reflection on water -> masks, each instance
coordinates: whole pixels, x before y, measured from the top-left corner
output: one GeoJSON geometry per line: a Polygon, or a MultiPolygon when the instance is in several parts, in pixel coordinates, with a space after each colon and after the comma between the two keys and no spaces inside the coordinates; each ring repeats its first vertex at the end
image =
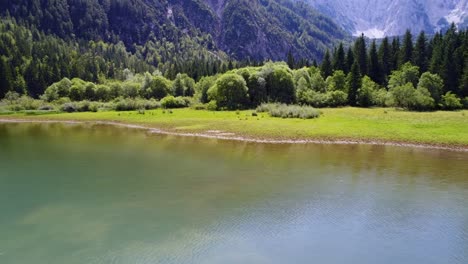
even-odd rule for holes
{"type": "Polygon", "coordinates": [[[98,125],[24,124],[0,124],[0,263],[289,263],[468,263],[468,154],[459,152],[362,145],[271,145],[154,135],[143,131],[98,125]]]}

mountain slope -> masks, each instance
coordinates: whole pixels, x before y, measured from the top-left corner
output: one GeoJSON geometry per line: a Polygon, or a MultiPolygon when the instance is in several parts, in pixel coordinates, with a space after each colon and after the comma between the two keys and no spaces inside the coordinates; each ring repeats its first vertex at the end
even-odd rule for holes
{"type": "Polygon", "coordinates": [[[346,34],[330,19],[318,13],[302,2],[297,3],[289,0],[123,0],[116,1],[108,0],[6,0],[0,2],[0,14],[12,16],[20,22],[29,24],[47,33],[55,34],[66,39],[102,40],[115,43],[121,40],[131,51],[135,45],[143,45],[149,41],[171,43],[179,49],[183,38],[190,38],[202,48],[213,52],[224,51],[234,59],[284,59],[290,50],[295,56],[311,59],[321,59],[325,49],[333,46],[337,41],[345,38],[346,34]]]}
{"type": "Polygon", "coordinates": [[[354,35],[359,35],[364,32],[366,36],[379,38],[385,36],[402,35],[406,29],[410,29],[414,33],[418,33],[422,30],[428,33],[432,33],[439,30],[448,28],[449,24],[453,22],[462,27],[468,26],[468,0],[375,0],[371,1],[367,0],[307,0],[311,5],[330,17],[336,17],[342,27],[350,33],[354,35]]]}

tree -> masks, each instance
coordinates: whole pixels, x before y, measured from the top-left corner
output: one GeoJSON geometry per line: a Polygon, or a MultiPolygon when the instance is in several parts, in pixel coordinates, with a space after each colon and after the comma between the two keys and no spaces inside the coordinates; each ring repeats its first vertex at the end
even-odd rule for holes
{"type": "Polygon", "coordinates": [[[365,38],[363,33],[355,42],[354,47],[355,60],[357,61],[360,68],[359,69],[360,73],[364,75],[367,74],[368,70],[368,66],[367,51],[365,38]]]}
{"type": "Polygon", "coordinates": [[[288,51],[287,58],[287,63],[290,69],[294,69],[296,65],[295,59],[291,51],[292,50],[288,51]]]}
{"type": "Polygon", "coordinates": [[[335,51],[333,57],[333,64],[332,62],[333,70],[336,71],[338,70],[345,71],[346,67],[345,53],[343,45],[343,43],[341,42],[338,47],[335,51]]]}
{"type": "Polygon", "coordinates": [[[348,99],[351,106],[355,106],[357,103],[357,95],[358,91],[361,87],[361,74],[359,68],[359,64],[356,60],[355,63],[352,65],[351,70],[347,77],[347,81],[348,99]]]}
{"type": "Polygon", "coordinates": [[[379,60],[377,52],[377,48],[375,40],[374,40],[371,45],[369,53],[369,59],[368,70],[369,76],[374,82],[381,83],[383,82],[382,71],[379,60]]]}
{"type": "Polygon", "coordinates": [[[439,75],[430,73],[431,72],[426,72],[421,75],[421,76],[417,87],[426,89],[429,91],[430,95],[434,100],[436,104],[439,104],[440,102],[444,84],[442,79],[441,79],[439,75]]]}
{"type": "Polygon", "coordinates": [[[2,56],[0,56],[0,99],[4,97],[7,92],[12,89],[13,80],[11,70],[6,60],[7,59],[2,56]]]}
{"type": "Polygon", "coordinates": [[[145,80],[144,89],[144,93],[148,99],[149,98],[161,99],[171,94],[171,82],[165,78],[161,76],[154,76],[154,78],[151,74],[149,77],[149,82],[145,80]]]}
{"type": "Polygon", "coordinates": [[[413,44],[412,35],[410,30],[407,30],[405,34],[402,47],[400,53],[400,64],[405,64],[403,63],[411,62],[413,58],[413,44]]]}
{"type": "Polygon", "coordinates": [[[371,106],[373,102],[373,95],[376,90],[378,90],[378,84],[373,81],[370,77],[366,76],[365,75],[362,79],[362,84],[357,93],[357,102],[359,106],[366,107],[371,106]]]}
{"type": "Polygon", "coordinates": [[[269,101],[275,102],[288,103],[293,103],[295,100],[295,90],[294,81],[291,72],[287,68],[283,66],[279,66],[275,65],[271,70],[273,71],[265,78],[267,82],[267,92],[269,101]]]}
{"type": "Polygon", "coordinates": [[[428,68],[428,62],[427,39],[423,30],[419,35],[415,46],[413,60],[413,64],[419,67],[421,71],[422,72],[426,72],[428,68]]]}
{"type": "Polygon", "coordinates": [[[351,69],[351,68],[355,61],[354,54],[354,53],[350,47],[347,52],[345,63],[345,68],[344,70],[345,74],[348,74],[351,69]]]}
{"type": "Polygon", "coordinates": [[[340,91],[347,92],[346,89],[346,76],[343,71],[339,70],[338,70],[334,72],[332,76],[329,76],[326,80],[327,91],[340,91]]]}
{"type": "Polygon", "coordinates": [[[444,95],[442,97],[442,107],[447,110],[452,110],[461,109],[463,106],[460,99],[454,94],[449,91],[444,95]]]}
{"type": "Polygon", "coordinates": [[[321,73],[324,78],[325,78],[331,75],[333,71],[332,65],[331,63],[329,50],[327,50],[325,54],[324,58],[321,65],[321,73]]]}
{"type": "Polygon", "coordinates": [[[382,83],[379,84],[385,85],[388,80],[388,76],[390,75],[392,68],[392,61],[391,48],[389,42],[388,37],[385,37],[382,42],[382,43],[379,48],[379,59],[381,67],[382,77],[382,83]]]}
{"type": "Polygon", "coordinates": [[[395,87],[405,85],[406,83],[410,83],[414,86],[413,87],[417,85],[419,78],[419,67],[415,66],[408,62],[402,66],[400,70],[396,71],[393,71],[390,77],[388,86],[390,90],[395,87]]]}
{"type": "Polygon", "coordinates": [[[208,90],[208,96],[210,100],[216,101],[218,107],[222,109],[226,109],[230,110],[241,109],[245,107],[248,101],[248,89],[245,81],[242,76],[232,73],[228,73],[223,75],[218,79],[213,87],[208,90]]]}
{"type": "Polygon", "coordinates": [[[391,57],[392,65],[391,70],[395,70],[398,69],[401,64],[400,61],[399,57],[400,51],[400,41],[399,37],[397,37],[393,39],[392,44],[391,51],[392,49],[391,55],[392,53],[392,59],[391,57]]]}
{"type": "Polygon", "coordinates": [[[310,78],[310,86],[313,91],[320,92],[326,92],[326,84],[324,79],[319,71],[313,73],[310,78]]]}
{"type": "Polygon", "coordinates": [[[394,87],[390,90],[393,96],[396,105],[403,108],[410,109],[414,99],[413,100],[414,94],[416,89],[414,87],[412,83],[408,82],[408,83],[394,87]]]}

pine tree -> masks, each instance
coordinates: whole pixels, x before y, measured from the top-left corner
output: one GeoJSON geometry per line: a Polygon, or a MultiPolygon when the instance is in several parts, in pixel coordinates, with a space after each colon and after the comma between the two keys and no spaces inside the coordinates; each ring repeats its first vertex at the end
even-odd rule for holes
{"type": "Polygon", "coordinates": [[[335,50],[333,58],[333,70],[340,70],[344,71],[346,67],[345,63],[345,53],[343,45],[343,43],[340,43],[337,49],[335,50]]]}
{"type": "Polygon", "coordinates": [[[367,74],[368,70],[367,59],[367,51],[365,39],[364,34],[363,34],[356,40],[354,48],[355,58],[355,59],[358,63],[360,68],[360,73],[365,74],[363,75],[367,74]]]}
{"type": "Polygon", "coordinates": [[[329,50],[327,50],[325,54],[324,58],[321,65],[321,72],[323,77],[326,78],[332,74],[333,72],[332,64],[331,63],[329,50]]]}
{"type": "Polygon", "coordinates": [[[357,94],[359,89],[361,88],[362,80],[361,74],[359,68],[359,62],[355,61],[352,66],[350,71],[347,77],[347,84],[348,96],[349,104],[352,106],[356,106],[357,102],[357,94]]]}
{"type": "Polygon", "coordinates": [[[428,68],[428,62],[427,39],[423,30],[419,35],[415,46],[413,60],[413,64],[419,67],[421,72],[426,72],[428,68]]]}
{"type": "Polygon", "coordinates": [[[371,79],[375,82],[379,84],[382,84],[382,72],[377,52],[377,48],[375,40],[374,40],[371,45],[369,53],[368,74],[371,79]]]}
{"type": "Polygon", "coordinates": [[[296,64],[295,59],[291,51],[292,50],[290,50],[287,55],[287,63],[290,69],[295,69],[296,64]]]}
{"type": "Polygon", "coordinates": [[[6,60],[7,59],[2,56],[0,58],[0,99],[4,97],[7,92],[12,89],[13,79],[10,67],[6,60]]]}
{"type": "Polygon", "coordinates": [[[355,61],[354,54],[351,48],[352,47],[348,48],[347,55],[345,61],[345,67],[344,71],[347,75],[348,74],[351,68],[355,61]]]}
{"type": "Polygon", "coordinates": [[[391,50],[389,42],[388,37],[385,37],[382,42],[382,43],[379,48],[379,59],[381,67],[383,83],[380,83],[385,86],[388,80],[388,76],[390,75],[392,67],[392,61],[391,50]]]}
{"type": "Polygon", "coordinates": [[[407,30],[404,37],[403,44],[403,45],[400,52],[400,59],[399,61],[400,65],[404,64],[407,62],[411,62],[413,58],[413,46],[412,35],[410,31],[411,30],[407,30]]]}
{"type": "Polygon", "coordinates": [[[400,41],[398,37],[397,37],[393,39],[392,43],[392,47],[391,52],[392,56],[391,61],[392,59],[392,66],[390,70],[391,71],[399,69],[399,68],[401,64],[399,59],[400,49],[400,41]]]}

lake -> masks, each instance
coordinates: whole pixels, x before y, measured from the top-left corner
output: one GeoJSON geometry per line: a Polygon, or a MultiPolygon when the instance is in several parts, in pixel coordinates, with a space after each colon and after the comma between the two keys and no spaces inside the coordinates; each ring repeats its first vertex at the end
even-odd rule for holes
{"type": "Polygon", "coordinates": [[[287,145],[261,144],[159,135],[140,130],[99,125],[55,124],[0,124],[0,263],[70,264],[77,263],[344,263],[468,263],[468,153],[462,152],[370,145],[287,145]]]}

